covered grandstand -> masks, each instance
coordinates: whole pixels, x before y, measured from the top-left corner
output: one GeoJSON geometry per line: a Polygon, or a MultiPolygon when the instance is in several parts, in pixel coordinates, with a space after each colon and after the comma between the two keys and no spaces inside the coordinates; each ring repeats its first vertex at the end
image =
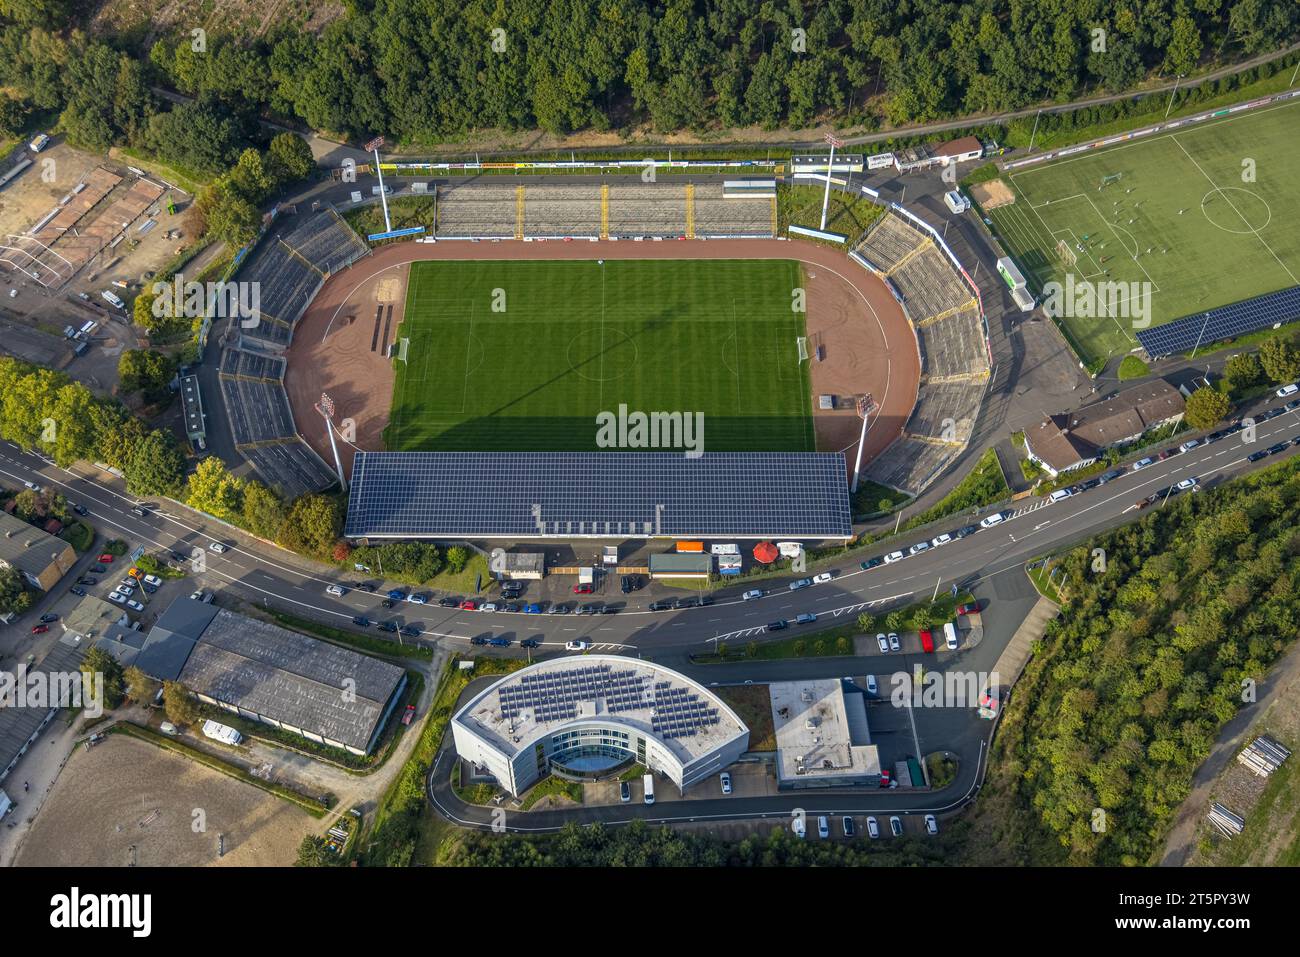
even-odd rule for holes
{"type": "Polygon", "coordinates": [[[853,250],[853,259],[887,280],[915,329],[922,360],[922,376],[916,405],[899,439],[872,462],[864,475],[872,480],[916,496],[960,455],[971,439],[990,372],[990,355],[978,297],[947,253],[921,223],[895,210],[877,220],[853,250]]]}

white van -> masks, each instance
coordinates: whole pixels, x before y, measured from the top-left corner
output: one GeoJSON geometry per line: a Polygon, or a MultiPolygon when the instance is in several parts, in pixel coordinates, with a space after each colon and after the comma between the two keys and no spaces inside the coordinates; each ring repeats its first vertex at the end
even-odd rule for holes
{"type": "Polygon", "coordinates": [[[959,214],[964,212],[970,208],[970,203],[960,192],[956,190],[945,192],[944,198],[945,203],[953,214],[959,214]]]}
{"type": "Polygon", "coordinates": [[[655,802],[653,774],[646,773],[643,777],[644,801],[645,805],[651,805],[655,802]]]}
{"type": "Polygon", "coordinates": [[[171,736],[174,736],[178,734],[178,728],[170,722],[165,721],[160,724],[159,729],[161,733],[171,736]]]}
{"type": "Polygon", "coordinates": [[[958,646],[958,636],[953,622],[946,622],[943,627],[946,646],[949,650],[956,650],[958,646]]]}
{"type": "Polygon", "coordinates": [[[124,301],[111,291],[106,290],[101,293],[102,298],[118,309],[124,309],[124,301]]]}

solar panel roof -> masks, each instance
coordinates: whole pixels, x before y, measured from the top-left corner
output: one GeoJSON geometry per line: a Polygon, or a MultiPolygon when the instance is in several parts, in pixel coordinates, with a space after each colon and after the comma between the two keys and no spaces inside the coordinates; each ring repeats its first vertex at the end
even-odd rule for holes
{"type": "Polygon", "coordinates": [[[1154,357],[1179,353],[1235,336],[1268,328],[1277,323],[1287,323],[1300,317],[1300,285],[1189,316],[1154,328],[1137,331],[1137,338],[1148,355],[1154,357]]]}
{"type": "Polygon", "coordinates": [[[766,537],[849,538],[852,532],[845,460],[842,453],[709,452],[693,460],[674,452],[567,453],[361,452],[355,457],[345,535],[356,538],[537,537],[766,537]]]}

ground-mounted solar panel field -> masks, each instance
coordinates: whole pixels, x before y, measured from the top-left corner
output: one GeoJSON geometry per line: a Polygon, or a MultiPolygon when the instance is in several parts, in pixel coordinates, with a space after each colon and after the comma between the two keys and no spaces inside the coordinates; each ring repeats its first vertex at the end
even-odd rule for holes
{"type": "Polygon", "coordinates": [[[703,451],[815,451],[807,361],[799,360],[798,339],[804,335],[804,314],[792,310],[792,291],[802,286],[801,265],[790,261],[611,260],[607,261],[473,261],[412,263],[400,337],[408,339],[405,362],[397,360],[393,402],[384,444],[392,451],[616,451],[598,443],[597,415],[605,411],[703,413],[703,451]]]}
{"type": "MultiPolygon", "coordinates": [[[[1037,292],[1049,281],[1066,284],[1066,274],[1093,282],[1150,283],[1151,327],[1272,291],[1300,285],[1300,182],[1294,170],[1300,147],[1300,100],[1203,122],[1096,151],[1091,151],[1012,173],[1005,180],[1015,193],[1015,202],[986,211],[997,232],[1037,292]],[[1057,246],[1063,239],[1077,261],[1068,264],[1057,246]]],[[[1086,362],[1130,351],[1138,344],[1133,315],[1079,316],[1066,314],[1062,321],[1067,336],[1086,362]]]]}

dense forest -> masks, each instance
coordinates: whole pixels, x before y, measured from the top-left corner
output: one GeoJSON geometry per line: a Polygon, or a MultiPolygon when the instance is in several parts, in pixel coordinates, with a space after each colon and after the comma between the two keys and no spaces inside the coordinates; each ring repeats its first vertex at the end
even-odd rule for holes
{"type": "Polygon", "coordinates": [[[1241,58],[1275,49],[1300,33],[1300,7],[1292,0],[1147,0],[1121,5],[1102,0],[825,0],[752,3],[741,0],[346,0],[347,14],[328,23],[318,35],[275,23],[259,38],[207,36],[105,38],[133,55],[115,65],[111,49],[63,66],[51,33],[85,18],[97,5],[68,0],[0,0],[0,14],[9,22],[0,50],[0,79],[38,106],[80,98],[117,106],[105,124],[139,133],[142,97],[150,80],[194,96],[215,96],[228,107],[233,122],[254,112],[299,120],[315,129],[364,137],[379,131],[401,142],[430,145],[475,129],[568,131],[624,129],[646,120],[658,132],[749,126],[803,128],[825,118],[842,125],[898,124],[1076,98],[1087,92],[1129,90],[1150,74],[1179,75],[1211,59],[1241,58]]]}
{"type": "Polygon", "coordinates": [[[976,813],[978,840],[968,850],[977,861],[999,863],[1136,865],[1152,863],[1174,814],[1188,793],[1193,772],[1208,755],[1220,727],[1251,699],[1255,684],[1300,633],[1300,469],[1294,461],[1204,492],[1173,500],[1141,521],[1102,535],[1062,559],[1069,599],[1061,618],[1050,627],[1016,688],[996,739],[989,778],[976,813]]]}

